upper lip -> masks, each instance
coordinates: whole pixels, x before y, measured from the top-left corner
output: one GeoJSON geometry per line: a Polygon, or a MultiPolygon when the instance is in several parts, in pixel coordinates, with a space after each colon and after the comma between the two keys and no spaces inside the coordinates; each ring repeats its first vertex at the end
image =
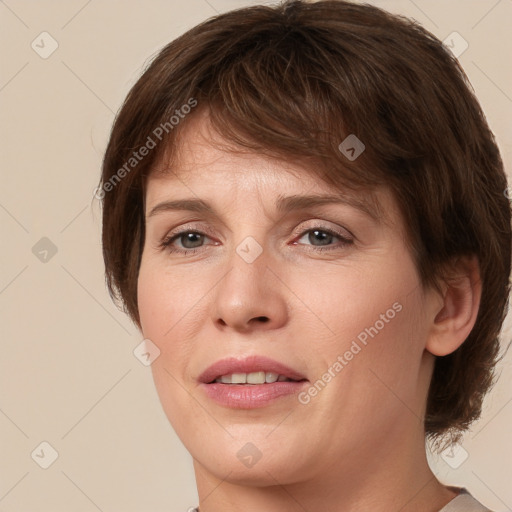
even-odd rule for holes
{"type": "Polygon", "coordinates": [[[242,359],[238,359],[233,357],[220,360],[209,366],[206,370],[202,372],[198,379],[201,383],[211,383],[221,376],[236,373],[249,373],[263,371],[276,373],[284,376],[290,379],[298,381],[307,379],[306,377],[297,371],[281,363],[267,357],[259,356],[252,356],[242,359]]]}

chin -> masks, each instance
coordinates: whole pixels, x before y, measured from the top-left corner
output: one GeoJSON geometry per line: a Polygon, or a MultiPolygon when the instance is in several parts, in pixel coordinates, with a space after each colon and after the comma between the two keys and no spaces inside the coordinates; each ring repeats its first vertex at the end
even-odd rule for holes
{"type": "Polygon", "coordinates": [[[290,459],[289,450],[283,450],[283,453],[273,457],[270,461],[264,456],[253,465],[244,463],[235,457],[223,457],[219,454],[209,457],[204,452],[198,457],[194,457],[196,461],[208,471],[220,480],[224,480],[232,484],[236,485],[258,487],[266,487],[289,484],[299,481],[299,473],[304,473],[290,459]]]}
{"type": "Polygon", "coordinates": [[[186,437],[182,438],[186,448],[193,457],[195,461],[220,480],[226,480],[236,485],[267,486],[282,485],[297,482],[304,478],[306,472],[313,469],[312,464],[307,462],[307,456],[304,451],[304,436],[300,436],[296,443],[291,436],[267,436],[276,427],[267,425],[258,432],[254,428],[236,429],[236,433],[229,429],[233,437],[224,432],[217,440],[205,433],[197,432],[194,438],[186,437]]]}

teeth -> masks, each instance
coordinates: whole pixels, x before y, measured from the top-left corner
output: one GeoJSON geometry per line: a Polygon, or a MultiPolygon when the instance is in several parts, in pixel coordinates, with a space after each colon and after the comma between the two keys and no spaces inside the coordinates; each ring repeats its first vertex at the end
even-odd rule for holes
{"type": "Polygon", "coordinates": [[[221,376],[214,381],[216,382],[226,384],[259,384],[289,381],[291,381],[291,379],[273,372],[269,372],[259,371],[260,372],[242,373],[235,373],[221,376]]]}
{"type": "Polygon", "coordinates": [[[231,383],[234,384],[245,384],[246,382],[246,380],[247,374],[243,373],[233,373],[231,377],[231,383]]]}
{"type": "Polygon", "coordinates": [[[265,375],[265,382],[268,383],[272,383],[277,381],[279,376],[277,373],[269,372],[268,371],[265,375]]]}
{"type": "Polygon", "coordinates": [[[261,371],[262,372],[255,372],[247,374],[246,382],[249,384],[261,384],[265,383],[266,379],[266,376],[265,372],[261,371]]]}

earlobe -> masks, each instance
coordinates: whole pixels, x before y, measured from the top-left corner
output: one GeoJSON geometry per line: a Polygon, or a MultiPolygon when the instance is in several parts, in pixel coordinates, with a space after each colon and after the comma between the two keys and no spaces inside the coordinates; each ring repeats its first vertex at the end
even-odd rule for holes
{"type": "Polygon", "coordinates": [[[460,257],[453,266],[451,275],[446,279],[441,307],[437,312],[432,322],[431,331],[425,348],[435,356],[445,356],[455,351],[466,339],[474,326],[478,314],[481,296],[481,281],[478,261],[475,255],[471,257],[460,257]]]}

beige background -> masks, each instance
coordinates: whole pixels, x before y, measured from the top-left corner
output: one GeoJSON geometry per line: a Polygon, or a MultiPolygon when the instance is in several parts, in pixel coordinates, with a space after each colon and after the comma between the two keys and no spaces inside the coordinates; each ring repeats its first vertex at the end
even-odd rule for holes
{"type": "MultiPolygon", "coordinates": [[[[98,181],[101,160],[114,114],[147,60],[162,46],[192,26],[216,13],[257,2],[242,0],[131,1],[112,0],[8,0],[0,1],[0,44],[1,169],[0,210],[2,257],[0,269],[1,354],[0,359],[0,512],[184,511],[198,502],[190,457],[181,445],[162,412],[148,368],[132,355],[141,338],[128,319],[112,305],[104,285],[100,238],[100,210],[92,192],[98,181]],[[39,53],[51,49],[49,36],[37,37],[45,30],[58,42],[58,49],[45,60],[30,46],[35,39],[39,53]],[[37,464],[50,462],[51,450],[40,443],[46,440],[59,456],[46,470],[37,464]],[[53,256],[48,240],[38,241],[46,236],[58,251],[53,256]]],[[[509,28],[512,22],[512,0],[467,1],[385,0],[372,2],[391,11],[413,17],[443,40],[455,30],[470,44],[460,58],[489,119],[510,173],[512,160],[511,149],[512,77],[509,28]]],[[[501,365],[502,377],[485,404],[484,416],[464,439],[463,451],[450,458],[433,457],[432,469],[444,482],[465,486],[495,511],[511,510],[512,410],[512,352],[501,365]],[[467,452],[468,458],[455,470],[455,463],[467,452]]],[[[510,340],[512,322],[508,322],[503,337],[510,340]]]]}

